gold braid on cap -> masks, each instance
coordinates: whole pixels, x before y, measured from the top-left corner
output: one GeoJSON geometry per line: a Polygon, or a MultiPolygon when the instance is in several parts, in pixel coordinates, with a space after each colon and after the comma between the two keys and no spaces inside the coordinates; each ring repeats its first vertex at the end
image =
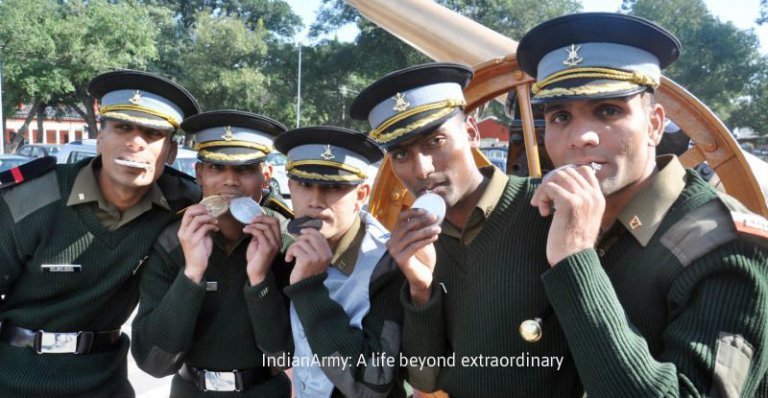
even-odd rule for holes
{"type": "Polygon", "coordinates": [[[367,178],[367,173],[359,169],[343,163],[314,159],[308,159],[310,160],[290,161],[286,162],[285,171],[307,173],[299,170],[295,170],[296,167],[305,165],[314,166],[325,166],[340,169],[349,172],[362,179],[367,178]]]}
{"type": "Polygon", "coordinates": [[[451,98],[443,101],[421,105],[397,114],[380,125],[369,133],[370,137],[380,143],[386,143],[443,117],[453,112],[455,107],[463,107],[467,104],[464,99],[457,99],[451,98]],[[408,125],[386,133],[384,132],[391,126],[412,116],[432,110],[440,110],[440,111],[428,116],[408,125]]]}
{"type": "Polygon", "coordinates": [[[216,161],[245,161],[258,159],[266,157],[266,154],[259,152],[255,152],[247,154],[226,154],[218,152],[212,152],[204,149],[199,151],[199,156],[205,159],[208,159],[216,161]]]}
{"type": "Polygon", "coordinates": [[[114,111],[135,111],[157,116],[168,122],[175,129],[179,129],[180,123],[176,118],[151,108],[139,105],[123,104],[116,105],[101,106],[99,110],[102,117],[109,117],[108,113],[113,113],[122,118],[131,117],[114,111]]]}
{"type": "Polygon", "coordinates": [[[627,72],[609,68],[589,67],[583,68],[573,68],[564,70],[551,74],[542,81],[534,83],[532,87],[533,94],[537,96],[548,86],[555,83],[567,80],[582,78],[605,79],[621,81],[633,83],[637,85],[643,85],[655,88],[659,86],[659,82],[640,72],[627,72]]]}
{"type": "Polygon", "coordinates": [[[219,140],[215,141],[210,141],[199,143],[195,146],[195,150],[200,150],[212,147],[242,147],[246,148],[255,149],[264,153],[267,154],[271,152],[272,148],[269,146],[248,141],[236,140],[230,141],[219,140]]]}
{"type": "Polygon", "coordinates": [[[306,172],[298,169],[294,169],[288,172],[289,176],[293,176],[293,177],[335,182],[360,182],[364,180],[355,175],[326,175],[318,173],[310,172],[306,172]]]}

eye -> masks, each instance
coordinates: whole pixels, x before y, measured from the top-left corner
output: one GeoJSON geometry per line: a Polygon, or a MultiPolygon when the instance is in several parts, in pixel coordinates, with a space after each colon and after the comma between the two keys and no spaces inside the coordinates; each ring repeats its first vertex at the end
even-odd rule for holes
{"type": "Polygon", "coordinates": [[[219,164],[211,163],[206,163],[209,169],[217,171],[223,170],[224,166],[219,164]]]}
{"type": "Polygon", "coordinates": [[[115,129],[118,130],[122,132],[131,131],[133,128],[133,126],[129,124],[125,123],[119,123],[115,125],[115,129]]]}
{"type": "Polygon", "coordinates": [[[568,122],[570,120],[570,116],[567,112],[559,111],[558,112],[554,112],[549,115],[546,116],[548,122],[554,124],[560,124],[568,122]]]}
{"type": "Polygon", "coordinates": [[[622,108],[618,106],[610,104],[606,104],[599,107],[597,110],[598,115],[606,117],[614,117],[622,114],[623,112],[622,108]]]}
{"type": "Polygon", "coordinates": [[[299,181],[299,185],[303,188],[310,188],[311,186],[311,184],[307,182],[303,181],[299,181]]]}
{"type": "Polygon", "coordinates": [[[444,136],[440,135],[436,135],[438,136],[430,137],[427,141],[427,143],[428,147],[432,148],[441,146],[446,140],[444,136]]]}
{"type": "Polygon", "coordinates": [[[396,149],[390,152],[390,153],[393,160],[399,161],[403,160],[407,158],[407,151],[403,149],[396,149]]]}
{"type": "Polygon", "coordinates": [[[240,173],[246,174],[250,174],[258,172],[258,169],[256,165],[250,164],[248,165],[240,165],[236,167],[237,172],[240,173]]]}

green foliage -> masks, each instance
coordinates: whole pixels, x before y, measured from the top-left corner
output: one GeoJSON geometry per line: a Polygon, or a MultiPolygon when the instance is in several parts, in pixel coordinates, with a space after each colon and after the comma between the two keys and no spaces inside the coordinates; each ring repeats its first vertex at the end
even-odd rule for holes
{"type": "Polygon", "coordinates": [[[193,26],[200,12],[211,13],[216,16],[226,16],[238,18],[244,22],[249,29],[257,31],[261,27],[266,27],[268,31],[284,37],[292,37],[301,26],[300,18],[293,12],[288,4],[282,0],[145,0],[144,3],[162,5],[173,10],[180,19],[184,27],[188,28],[193,26]]]}
{"type": "MultiPolygon", "coordinates": [[[[115,3],[104,0],[76,1],[61,2],[48,0],[5,0],[0,3],[0,49],[3,62],[3,87],[8,94],[4,99],[5,103],[12,106],[21,102],[66,105],[80,111],[87,109],[88,97],[85,91],[85,85],[95,74],[114,68],[145,68],[151,60],[158,57],[156,42],[158,33],[157,20],[171,15],[155,8],[142,6],[133,0],[115,3]]],[[[93,115],[82,114],[90,118],[89,124],[93,125],[93,115]]],[[[12,111],[8,106],[5,111],[12,111]]]]}
{"type": "Polygon", "coordinates": [[[651,0],[636,2],[632,13],[655,21],[674,33],[682,42],[683,52],[679,60],[664,72],[670,77],[690,91],[706,104],[731,127],[762,127],[742,113],[738,125],[731,117],[733,112],[751,102],[748,96],[750,88],[757,81],[764,80],[765,58],[759,54],[759,41],[753,31],[739,29],[729,22],[722,22],[708,11],[702,0],[651,0]]]}
{"type": "Polygon", "coordinates": [[[262,27],[251,31],[241,19],[225,16],[212,16],[211,13],[199,12],[195,17],[196,23],[191,35],[192,39],[178,58],[181,71],[181,83],[196,96],[204,109],[221,109],[228,108],[246,110],[259,110],[266,97],[265,77],[260,64],[267,51],[266,37],[268,32],[262,27]]]}

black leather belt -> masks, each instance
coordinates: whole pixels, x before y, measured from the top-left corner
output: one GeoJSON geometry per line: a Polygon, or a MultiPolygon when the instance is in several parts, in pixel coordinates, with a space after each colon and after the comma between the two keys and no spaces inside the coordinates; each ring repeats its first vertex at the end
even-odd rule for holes
{"type": "Polygon", "coordinates": [[[181,378],[193,383],[200,391],[234,391],[241,392],[247,390],[272,378],[272,374],[270,368],[262,367],[257,367],[243,370],[223,371],[213,371],[196,368],[183,363],[178,373],[181,378]]]}
{"type": "Polygon", "coordinates": [[[121,334],[120,330],[101,332],[91,332],[85,331],[61,333],[33,330],[2,324],[0,328],[0,341],[16,347],[33,349],[39,354],[65,353],[84,354],[109,351],[116,348],[121,334]]]}

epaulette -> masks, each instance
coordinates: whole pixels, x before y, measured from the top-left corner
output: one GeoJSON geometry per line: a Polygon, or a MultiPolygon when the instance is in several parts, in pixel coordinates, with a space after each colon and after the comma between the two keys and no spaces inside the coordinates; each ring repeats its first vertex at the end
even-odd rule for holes
{"type": "Polygon", "coordinates": [[[52,170],[56,167],[56,157],[47,156],[42,158],[36,159],[24,164],[0,173],[0,191],[18,185],[42,175],[52,170]]]}
{"type": "Polygon", "coordinates": [[[768,220],[760,215],[754,213],[748,209],[740,202],[736,199],[722,192],[718,192],[718,196],[720,200],[730,212],[731,217],[736,231],[741,234],[759,237],[764,239],[768,239],[768,220]]]}
{"type": "Polygon", "coordinates": [[[165,167],[164,172],[158,180],[157,184],[163,194],[174,212],[180,212],[176,215],[181,215],[180,210],[200,201],[202,197],[202,192],[194,177],[170,167],[165,167]]]}
{"type": "Polygon", "coordinates": [[[689,213],[677,222],[665,232],[659,242],[671,251],[684,267],[690,265],[699,258],[713,249],[732,240],[741,238],[758,241],[763,244],[768,243],[768,222],[761,216],[751,212],[735,199],[725,194],[718,192],[718,197],[689,213]]]}
{"type": "Polygon", "coordinates": [[[260,205],[264,207],[268,208],[280,214],[288,219],[294,219],[294,214],[291,208],[280,198],[272,193],[271,190],[265,190],[260,205]]]}

